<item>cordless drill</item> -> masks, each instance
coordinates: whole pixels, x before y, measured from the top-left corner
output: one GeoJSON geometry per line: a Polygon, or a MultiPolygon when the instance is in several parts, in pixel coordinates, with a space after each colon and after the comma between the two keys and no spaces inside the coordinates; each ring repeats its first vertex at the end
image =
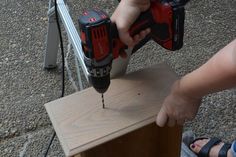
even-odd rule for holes
{"type": "MultiPolygon", "coordinates": [[[[80,31],[81,42],[85,57],[84,56],[84,61],[88,71],[90,75],[89,78],[90,84],[95,88],[97,92],[104,94],[108,88],[110,84],[110,73],[112,66],[112,61],[117,58],[124,52],[127,48],[126,44],[121,42],[119,38],[117,29],[116,25],[112,23],[108,15],[104,12],[95,8],[94,10],[85,11],[79,19],[80,31]]],[[[188,0],[157,0],[151,2],[150,9],[145,12],[141,13],[141,14],[131,27],[129,31],[130,35],[133,36],[143,30],[147,28],[151,28],[151,33],[144,39],[133,48],[133,52],[137,51],[141,47],[149,40],[152,39],[157,43],[166,49],[174,51],[179,49],[183,46],[184,24],[185,15],[185,11],[184,7],[188,0]]]]}

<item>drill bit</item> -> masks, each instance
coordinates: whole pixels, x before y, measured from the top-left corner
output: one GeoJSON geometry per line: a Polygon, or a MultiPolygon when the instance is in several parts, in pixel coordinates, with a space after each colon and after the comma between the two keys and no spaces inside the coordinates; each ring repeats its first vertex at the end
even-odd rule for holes
{"type": "Polygon", "coordinates": [[[102,100],[103,110],[105,108],[104,97],[103,92],[101,95],[102,100]]]}

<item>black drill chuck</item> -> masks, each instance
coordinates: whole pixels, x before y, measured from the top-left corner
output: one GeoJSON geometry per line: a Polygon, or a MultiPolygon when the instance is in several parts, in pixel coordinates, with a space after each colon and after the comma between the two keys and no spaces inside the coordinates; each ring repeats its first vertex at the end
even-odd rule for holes
{"type": "Polygon", "coordinates": [[[102,77],[94,77],[90,75],[89,77],[89,81],[96,91],[102,94],[106,92],[109,87],[110,83],[110,75],[106,75],[102,77]]]}

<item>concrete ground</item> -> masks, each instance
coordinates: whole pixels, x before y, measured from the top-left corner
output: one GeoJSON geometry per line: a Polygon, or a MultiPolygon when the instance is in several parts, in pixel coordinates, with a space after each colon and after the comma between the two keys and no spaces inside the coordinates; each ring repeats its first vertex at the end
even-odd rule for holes
{"type": "MultiPolygon", "coordinates": [[[[45,41],[47,26],[47,17],[48,1],[44,0],[1,0],[0,5],[0,73],[1,80],[0,88],[0,157],[28,157],[42,156],[45,150],[53,131],[49,118],[43,105],[47,102],[57,99],[60,96],[61,72],[60,68],[50,71],[43,70],[43,61],[45,46],[45,41]]],[[[197,1],[191,1],[186,7],[186,18],[184,46],[181,50],[170,53],[151,42],[144,47],[137,53],[133,56],[128,68],[128,72],[134,71],[161,62],[166,62],[181,76],[189,72],[198,67],[206,61],[220,49],[236,37],[236,0],[199,0],[197,1]]],[[[195,120],[186,124],[185,130],[193,130],[199,136],[205,135],[210,136],[215,136],[230,141],[236,138],[236,89],[231,89],[204,97],[202,105],[198,114],[195,120]]],[[[74,22],[77,23],[77,16],[81,13],[83,9],[97,6],[111,14],[115,6],[115,2],[108,0],[99,0],[95,1],[89,0],[84,1],[80,0],[68,0],[68,2],[74,22]]],[[[50,151],[50,156],[65,156],[57,139],[56,138],[50,151]]],[[[75,92],[74,87],[66,76],[66,95],[75,92]]],[[[74,77],[73,59],[73,55],[70,55],[68,60],[74,77]]],[[[60,66],[60,60],[58,62],[60,66]]]]}

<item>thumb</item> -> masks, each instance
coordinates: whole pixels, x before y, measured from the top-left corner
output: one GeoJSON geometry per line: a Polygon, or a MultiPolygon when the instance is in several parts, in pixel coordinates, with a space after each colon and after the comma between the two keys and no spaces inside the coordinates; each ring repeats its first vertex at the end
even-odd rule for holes
{"type": "Polygon", "coordinates": [[[156,120],[156,124],[161,127],[164,127],[167,122],[168,118],[168,116],[163,107],[162,107],[157,116],[156,120]]]}

